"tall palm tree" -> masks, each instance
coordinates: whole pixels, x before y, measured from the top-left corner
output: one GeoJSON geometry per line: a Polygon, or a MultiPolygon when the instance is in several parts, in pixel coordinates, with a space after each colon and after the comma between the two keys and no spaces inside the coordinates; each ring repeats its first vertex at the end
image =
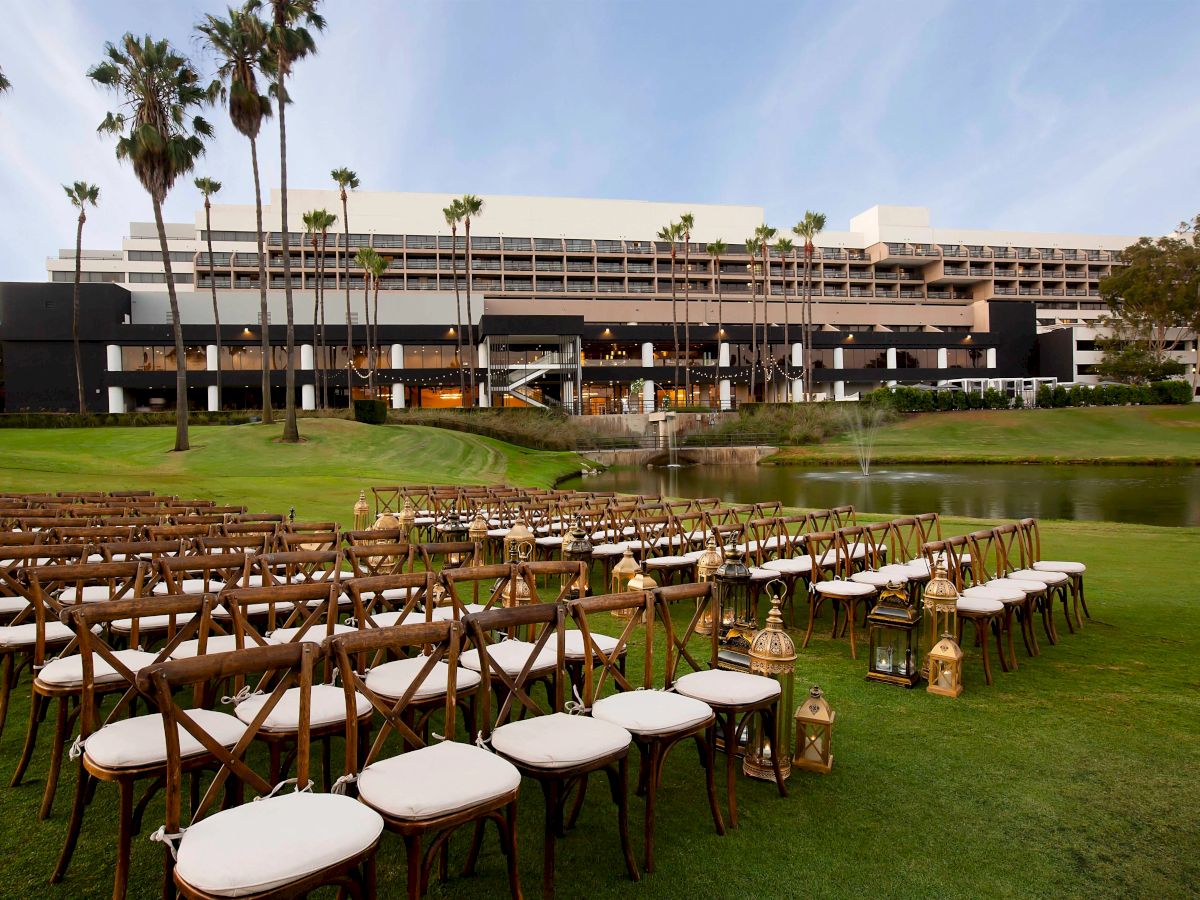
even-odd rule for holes
{"type": "Polygon", "coordinates": [[[786,267],[789,256],[793,256],[795,251],[795,244],[788,237],[780,237],[776,240],[775,249],[779,254],[781,262],[781,279],[784,316],[783,329],[783,361],[782,372],[784,380],[783,389],[784,398],[791,399],[790,384],[791,380],[790,373],[791,348],[789,335],[790,331],[790,308],[786,272],[786,267]]]}
{"type": "Polygon", "coordinates": [[[763,385],[764,399],[765,401],[769,386],[773,381],[773,366],[767,361],[770,355],[769,324],[769,301],[771,290],[770,259],[769,261],[770,243],[775,237],[776,229],[764,224],[755,228],[755,235],[759,242],[759,248],[762,259],[763,296],[762,339],[760,346],[763,369],[763,385]]]}
{"type": "Polygon", "coordinates": [[[320,327],[318,335],[318,370],[320,374],[321,386],[320,405],[322,409],[328,408],[328,395],[329,391],[328,378],[329,369],[327,357],[325,287],[326,255],[329,229],[336,224],[337,216],[325,209],[321,209],[318,224],[321,236],[321,247],[319,259],[319,273],[318,280],[320,296],[320,327]]]}
{"type": "Polygon", "coordinates": [[[294,315],[289,244],[286,119],[286,109],[289,99],[286,87],[287,78],[295,62],[317,50],[313,33],[324,29],[324,20],[316,11],[319,0],[269,0],[272,17],[267,39],[267,47],[273,59],[274,91],[278,101],[280,150],[281,243],[287,324],[286,391],[285,422],[282,439],[286,444],[300,441],[296,414],[294,347],[295,343],[294,315]]]}
{"type": "Polygon", "coordinates": [[[74,283],[72,303],[72,336],[77,385],[79,411],[81,415],[86,413],[82,363],[78,329],[79,321],[79,287],[81,279],[81,255],[83,226],[86,220],[86,209],[88,205],[96,207],[99,195],[99,187],[80,180],[71,185],[62,186],[72,205],[78,209],[74,283]]]}
{"type": "Polygon", "coordinates": [[[257,139],[263,120],[271,115],[270,98],[259,90],[258,77],[266,69],[270,70],[271,60],[265,56],[267,28],[257,14],[259,4],[251,2],[241,9],[229,8],[227,20],[209,14],[197,28],[217,58],[218,93],[227,100],[230,119],[236,130],[249,140],[255,192],[256,227],[260,304],[260,324],[262,419],[265,424],[273,423],[271,400],[271,350],[269,332],[268,281],[263,224],[261,184],[257,156],[257,139]]]}
{"type": "Polygon", "coordinates": [[[331,176],[339,188],[341,201],[343,208],[343,239],[341,260],[343,268],[346,308],[347,398],[348,408],[353,406],[351,378],[353,362],[353,335],[351,305],[348,205],[347,189],[356,190],[361,183],[355,172],[344,167],[331,171],[331,176]]]}
{"type": "Polygon", "coordinates": [[[88,71],[89,78],[119,94],[121,110],[109,113],[97,130],[117,136],[116,153],[119,160],[129,160],[139,181],[151,197],[162,256],[172,318],[176,358],[177,420],[175,451],[189,450],[186,360],[176,291],[162,214],[162,204],[178,177],[190,172],[204,151],[204,139],[212,134],[210,123],[192,111],[209,101],[209,93],[199,85],[199,75],[186,57],[176,52],[167,41],[127,34],[116,44],[105,45],[105,60],[88,71]]]}
{"type": "Polygon", "coordinates": [[[2,70],[0,70],[0,94],[8,92],[11,88],[11,83],[8,78],[4,75],[2,70]]]}
{"type": "Polygon", "coordinates": [[[659,241],[669,242],[671,263],[670,270],[670,282],[672,302],[672,326],[674,357],[672,393],[678,388],[679,380],[679,368],[680,348],[678,332],[677,300],[675,275],[676,263],[676,243],[682,235],[682,229],[679,223],[673,221],[660,229],[656,236],[659,241]]]}
{"type": "Polygon", "coordinates": [[[757,281],[756,277],[757,257],[760,247],[760,242],[757,237],[751,236],[744,241],[745,252],[749,258],[748,269],[750,276],[752,321],[751,326],[751,367],[748,398],[753,403],[756,398],[756,381],[758,361],[757,299],[757,281]]]}
{"type": "Polygon", "coordinates": [[[318,318],[320,302],[320,285],[321,275],[319,254],[321,224],[321,210],[314,209],[302,213],[301,219],[308,240],[312,247],[314,263],[314,273],[313,292],[314,302],[312,322],[313,334],[314,374],[314,391],[316,395],[320,396],[320,362],[315,362],[318,358],[320,343],[319,335],[318,318]]]}
{"type": "Polygon", "coordinates": [[[685,390],[685,404],[691,404],[691,395],[690,370],[691,366],[690,349],[690,236],[695,223],[694,216],[690,211],[681,215],[679,223],[684,243],[685,268],[684,297],[684,368],[685,390]]]}
{"type": "Polygon", "coordinates": [[[203,193],[206,222],[206,235],[210,282],[217,354],[217,408],[222,409],[221,363],[222,348],[215,268],[212,242],[211,209],[210,197],[219,192],[222,186],[220,182],[207,177],[196,177],[193,185],[203,193]]]}
{"type": "Polygon", "coordinates": [[[370,258],[373,295],[372,325],[369,327],[372,333],[371,342],[370,382],[371,395],[374,399],[378,396],[377,371],[379,364],[380,351],[378,337],[378,304],[381,279],[389,264],[389,260],[376,253],[370,258]]]}
{"type": "Polygon", "coordinates": [[[481,215],[484,209],[484,200],[475,195],[466,194],[460,200],[465,233],[466,276],[467,346],[467,354],[470,358],[464,361],[468,366],[470,392],[465,406],[472,407],[476,400],[476,370],[477,350],[472,311],[472,259],[470,235],[472,219],[481,215]]]}
{"type": "Polygon", "coordinates": [[[366,356],[368,372],[368,397],[373,396],[374,374],[372,363],[373,357],[371,320],[369,298],[372,278],[372,274],[376,267],[376,261],[379,255],[373,247],[361,247],[357,252],[355,259],[355,265],[364,271],[364,316],[366,336],[366,356]]]}
{"type": "Polygon", "coordinates": [[[456,322],[455,341],[460,391],[460,397],[465,398],[468,390],[464,369],[463,350],[463,329],[460,290],[457,275],[457,230],[459,222],[463,220],[465,213],[462,201],[456,198],[442,210],[445,221],[451,230],[452,272],[456,302],[456,322]]]}
{"type": "Polygon", "coordinates": [[[724,337],[723,322],[723,297],[721,280],[720,265],[721,256],[727,252],[727,245],[722,239],[718,238],[707,245],[707,252],[713,258],[714,280],[717,296],[718,321],[717,330],[717,356],[716,379],[717,400],[718,410],[721,406],[720,393],[721,372],[720,357],[720,345],[724,337]]]}
{"type": "Polygon", "coordinates": [[[812,262],[814,250],[814,238],[825,228],[826,216],[822,212],[806,211],[802,220],[793,227],[792,232],[804,241],[804,249],[805,265],[804,270],[803,325],[804,385],[805,401],[811,401],[813,394],[812,380],[813,328],[812,301],[812,262]]]}

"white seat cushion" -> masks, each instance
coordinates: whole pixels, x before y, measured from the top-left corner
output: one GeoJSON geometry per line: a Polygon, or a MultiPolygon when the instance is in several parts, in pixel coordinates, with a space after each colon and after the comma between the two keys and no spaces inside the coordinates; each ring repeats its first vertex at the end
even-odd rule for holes
{"type": "Polygon", "coordinates": [[[411,617],[413,622],[424,621],[424,617],[418,612],[411,612],[406,615],[402,610],[397,610],[393,611],[385,611],[370,613],[370,619],[374,622],[376,627],[389,627],[397,625],[411,617]]]}
{"type": "Polygon", "coordinates": [[[676,566],[686,566],[694,563],[694,558],[687,555],[663,555],[646,560],[645,565],[647,569],[660,568],[668,568],[676,566]]]}
{"type": "MultiPolygon", "coordinates": [[[[312,685],[310,700],[310,728],[346,721],[345,695],[342,687],[326,684],[312,685]]],[[[290,688],[280,699],[264,720],[261,730],[272,731],[294,731],[298,730],[300,688],[290,688]]],[[[250,724],[269,697],[269,693],[252,695],[236,706],[235,715],[244,722],[250,724]]],[[[361,695],[356,695],[357,716],[363,716],[371,710],[370,700],[361,695]]]]}
{"type": "Polygon", "coordinates": [[[562,545],[564,539],[560,536],[552,536],[544,536],[536,538],[535,541],[536,545],[542,547],[557,547],[562,545]]]}
{"type": "Polygon", "coordinates": [[[1033,563],[1033,570],[1040,572],[1063,572],[1072,575],[1078,575],[1086,572],[1086,566],[1082,563],[1070,561],[1050,561],[1044,560],[1033,563]]]}
{"type": "Polygon", "coordinates": [[[908,574],[903,566],[887,567],[877,571],[864,571],[851,574],[851,581],[872,586],[880,589],[892,583],[906,584],[909,579],[908,574]]]}
{"type": "MultiPolygon", "coordinates": [[[[436,622],[448,621],[456,619],[454,606],[443,606],[433,609],[430,615],[430,620],[436,622]]],[[[463,604],[463,608],[467,614],[472,614],[484,611],[487,607],[483,604],[470,603],[463,604]]]]}
{"type": "Polygon", "coordinates": [[[625,541],[617,543],[604,543],[598,544],[593,547],[593,557],[604,556],[622,555],[627,546],[625,541]]]}
{"type": "Polygon", "coordinates": [[[494,801],[517,790],[521,780],[521,774],[512,763],[498,755],[471,744],[444,741],[373,763],[361,772],[358,778],[359,797],[364,801],[390,817],[411,820],[421,820],[454,813],[494,801]]]}
{"type": "MultiPolygon", "coordinates": [[[[105,726],[85,740],[84,748],[88,758],[98,765],[112,769],[165,763],[167,756],[164,724],[161,715],[156,713],[119,720],[105,726]]],[[[246,725],[231,714],[205,709],[190,709],[185,712],[223,747],[233,747],[244,733],[246,725]]],[[[201,743],[189,732],[179,724],[178,729],[181,758],[187,758],[207,752],[201,743]]]]}
{"type": "MultiPolygon", "coordinates": [[[[565,658],[570,660],[581,661],[585,658],[585,645],[582,632],[576,629],[570,629],[565,632],[565,658]]],[[[593,643],[597,646],[606,654],[611,654],[618,644],[618,639],[605,634],[591,632],[590,636],[593,643]]],[[[593,660],[600,664],[600,656],[593,654],[593,660]]]]}
{"type": "Polygon", "coordinates": [[[676,692],[713,705],[737,706],[757,703],[778,696],[781,690],[779,683],[772,678],[754,674],[716,669],[690,673],[677,680],[674,686],[676,692]]]}
{"type": "Polygon", "coordinates": [[[765,567],[751,566],[749,569],[751,582],[764,581],[769,581],[778,578],[780,574],[777,570],[765,567]]]}
{"type": "Polygon", "coordinates": [[[713,716],[711,708],[702,701],[676,693],[658,690],[635,690],[615,694],[596,701],[592,709],[592,717],[618,725],[635,735],[654,735],[688,730],[703,723],[713,716]]]}
{"type": "MultiPolygon", "coordinates": [[[[517,640],[505,640],[488,646],[487,655],[493,669],[497,666],[508,675],[514,677],[521,672],[534,648],[534,643],[517,640]]],[[[557,668],[557,654],[552,637],[538,654],[530,673],[538,673],[557,668]]],[[[479,649],[472,649],[460,655],[459,660],[461,666],[477,672],[481,671],[479,649]]]]}
{"type": "Polygon", "coordinates": [[[772,560],[764,563],[763,568],[772,570],[784,575],[802,575],[810,573],[812,569],[812,561],[810,556],[803,555],[798,557],[772,560]]]}
{"type": "Polygon", "coordinates": [[[869,584],[864,584],[860,582],[843,580],[831,580],[818,582],[815,587],[818,593],[831,596],[852,597],[865,596],[875,592],[876,588],[869,584]]]}
{"type": "Polygon", "coordinates": [[[1046,583],[1026,579],[1004,578],[999,578],[986,582],[985,586],[989,587],[1012,588],[1020,589],[1028,593],[1038,593],[1047,589],[1046,583]]]}
{"type": "Polygon", "coordinates": [[[974,586],[963,591],[960,596],[969,599],[978,599],[997,600],[1003,603],[1023,603],[1026,596],[1024,591],[1012,588],[983,586],[974,586]]]}
{"type": "MultiPolygon", "coordinates": [[[[186,578],[176,582],[174,586],[176,593],[189,594],[217,593],[224,588],[224,584],[216,580],[206,580],[202,578],[186,578]]],[[[154,585],[152,593],[156,595],[164,595],[169,593],[170,586],[164,581],[154,585]]]]}
{"type": "MultiPolygon", "coordinates": [[[[33,646],[37,638],[37,625],[35,621],[20,625],[0,628],[0,646],[6,647],[33,646]]],[[[61,643],[69,641],[75,636],[73,630],[68,626],[60,622],[50,620],[45,623],[45,639],[47,643],[61,643]]]]}
{"type": "MultiPolygon", "coordinates": [[[[268,643],[273,644],[285,644],[295,641],[300,631],[299,627],[278,628],[265,636],[268,643]]],[[[323,642],[329,634],[327,624],[314,624],[303,634],[303,640],[310,643],[319,644],[323,642]]],[[[344,634],[357,632],[357,628],[344,624],[338,623],[333,625],[333,634],[344,634]]]]}
{"type": "MultiPolygon", "coordinates": [[[[65,587],[59,595],[59,600],[64,604],[71,604],[78,602],[76,598],[79,593],[79,601],[86,602],[104,602],[112,599],[113,591],[108,585],[84,585],[81,592],[77,592],[74,586],[65,587]]],[[[133,599],[133,591],[129,590],[119,599],[133,599]]]]}
{"type": "MultiPolygon", "coordinates": [[[[381,696],[395,699],[401,697],[426,663],[426,657],[419,656],[388,662],[372,668],[367,675],[366,684],[371,691],[381,696]]],[[[445,662],[438,661],[413,695],[412,700],[417,701],[446,696],[449,667],[445,662]]],[[[478,672],[458,667],[456,675],[456,690],[461,691],[468,690],[480,684],[481,676],[478,672]]]]}
{"type": "Polygon", "coordinates": [[[1063,572],[1029,569],[1022,569],[1010,573],[1007,577],[1012,579],[1036,581],[1055,586],[1068,582],[1069,575],[1063,572]]]}
{"type": "MultiPolygon", "coordinates": [[[[50,661],[38,674],[38,679],[46,684],[60,687],[81,685],[83,677],[82,672],[82,661],[80,655],[76,654],[67,657],[50,661]]],[[[113,655],[132,672],[136,672],[155,661],[156,654],[133,649],[117,650],[113,655]]],[[[104,684],[123,681],[123,677],[103,658],[96,654],[92,655],[94,684],[104,684]]]]}
{"type": "MultiPolygon", "coordinates": [[[[208,636],[205,646],[205,655],[234,651],[238,649],[235,635],[225,635],[215,634],[208,636]]],[[[198,655],[199,639],[191,639],[180,642],[171,655],[172,659],[192,658],[198,655]]],[[[255,646],[253,639],[247,639],[242,646],[255,646]]]]}
{"type": "Polygon", "coordinates": [[[488,529],[487,536],[490,538],[502,538],[507,534],[509,529],[506,527],[497,527],[488,529]]]}
{"type": "Polygon", "coordinates": [[[287,884],[354,857],[374,846],[384,827],[383,817],[366,805],[345,795],[289,792],[211,814],[188,828],[178,847],[175,874],[187,884],[212,896],[233,897],[259,893],[287,884]]]}
{"type": "Polygon", "coordinates": [[[0,615],[13,615],[21,612],[26,609],[29,605],[28,601],[21,597],[0,597],[0,615]]]}
{"type": "Polygon", "coordinates": [[[693,550],[681,555],[683,558],[693,562],[697,561],[703,554],[707,552],[706,550],[693,550]]]}
{"type": "Polygon", "coordinates": [[[976,597],[966,597],[965,593],[957,600],[957,609],[960,613],[991,614],[1003,612],[1004,604],[999,600],[976,597]]]}
{"type": "MultiPolygon", "coordinates": [[[[243,615],[247,617],[266,616],[274,605],[280,615],[285,617],[294,607],[289,604],[253,603],[242,607],[243,615]]],[[[224,605],[219,604],[213,607],[212,616],[219,618],[233,618],[224,605]]]]}
{"type": "MultiPolygon", "coordinates": [[[[168,630],[172,616],[164,615],[143,616],[138,619],[139,632],[148,631],[164,631],[168,630]]],[[[112,620],[110,626],[113,631],[124,633],[132,631],[132,619],[112,620]]],[[[196,614],[190,613],[178,613],[174,616],[176,628],[181,628],[192,620],[196,614]]]]}
{"type": "Polygon", "coordinates": [[[492,734],[491,743],[496,751],[511,759],[532,767],[548,769],[562,769],[584,764],[610,755],[628,747],[632,737],[627,730],[617,725],[588,716],[555,713],[549,715],[535,716],[503,725],[492,734]]]}

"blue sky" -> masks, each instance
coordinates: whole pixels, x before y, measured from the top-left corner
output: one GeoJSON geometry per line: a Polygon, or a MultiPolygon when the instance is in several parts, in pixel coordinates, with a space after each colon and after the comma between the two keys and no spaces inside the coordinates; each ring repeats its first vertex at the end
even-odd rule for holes
{"type": "MultiPolygon", "coordinates": [[[[876,203],[928,205],[935,225],[1138,234],[1162,232],[1200,210],[1200,4],[1192,2],[972,2],[724,3],[639,0],[528,2],[521,0],[327,0],[319,55],[299,65],[289,115],[289,177],[295,187],[325,187],[331,167],[352,166],[368,189],[611,197],[675,201],[762,204],[772,225],[790,225],[809,207],[827,212],[831,228],[846,228],[850,216],[876,203]]],[[[193,0],[41,0],[6,4],[0,64],[14,86],[0,106],[0,279],[45,279],[43,258],[74,242],[73,215],[58,185],[81,178],[101,185],[101,208],[89,216],[85,245],[115,247],[131,219],[150,219],[149,200],[95,128],[113,100],[83,77],[106,42],[129,30],[169,38],[211,70],[191,26],[219,3],[193,0]]],[[[225,183],[220,201],[252,202],[248,147],[214,108],[217,135],[198,170],[225,183]]],[[[200,202],[189,177],[179,182],[167,204],[167,217],[190,221],[200,202]]],[[[265,185],[277,179],[274,130],[261,142],[265,185]]]]}

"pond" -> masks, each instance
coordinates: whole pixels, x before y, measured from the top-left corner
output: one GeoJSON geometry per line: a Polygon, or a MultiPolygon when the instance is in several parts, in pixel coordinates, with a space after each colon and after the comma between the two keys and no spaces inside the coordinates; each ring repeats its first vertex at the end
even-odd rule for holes
{"type": "Polygon", "coordinates": [[[595,477],[573,479],[563,487],[687,497],[719,497],[728,502],[749,502],[777,498],[789,506],[824,508],[851,503],[859,510],[892,515],[934,511],[944,515],[996,519],[1032,516],[1040,519],[1097,520],[1172,526],[1200,526],[1200,466],[1032,465],[961,465],[907,466],[880,467],[864,478],[856,469],[831,467],[697,466],[679,469],[615,468],[595,477]]]}

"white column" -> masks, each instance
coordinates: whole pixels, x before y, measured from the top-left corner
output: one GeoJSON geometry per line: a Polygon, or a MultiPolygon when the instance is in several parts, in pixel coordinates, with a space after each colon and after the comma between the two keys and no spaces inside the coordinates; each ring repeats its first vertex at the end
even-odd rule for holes
{"type": "Polygon", "coordinates": [[[985,362],[986,368],[991,369],[995,369],[997,365],[997,353],[996,348],[987,348],[985,362]]]}
{"type": "Polygon", "coordinates": [[[481,407],[490,407],[490,401],[489,349],[485,338],[477,347],[477,367],[482,370],[482,376],[478,384],[478,393],[477,404],[481,407]]]}
{"type": "Polygon", "coordinates": [[[562,387],[562,400],[564,405],[568,411],[573,411],[575,399],[575,387],[572,381],[564,381],[562,387]]]}
{"type": "MultiPolygon", "coordinates": [[[[108,386],[108,413],[122,413],[126,412],[124,389],[118,386],[108,386]]],[[[106,368],[108,372],[122,372],[122,351],[120,345],[106,345],[106,368]]]]}
{"type": "Polygon", "coordinates": [[[391,389],[391,407],[394,409],[403,409],[405,405],[405,387],[403,383],[399,382],[394,382],[391,389]]]}
{"type": "Polygon", "coordinates": [[[400,344],[391,344],[390,349],[391,369],[404,369],[404,359],[403,346],[400,344]]]}
{"type": "MultiPolygon", "coordinates": [[[[802,368],[804,363],[803,354],[803,345],[799,342],[794,342],[791,347],[791,365],[794,370],[798,371],[802,368]]],[[[791,398],[792,402],[801,402],[803,398],[803,377],[796,377],[791,380],[791,398]]]]}
{"type": "Polygon", "coordinates": [[[655,385],[653,380],[649,379],[645,379],[643,384],[642,395],[642,411],[652,411],[654,408],[655,394],[655,385]]]}
{"type": "MultiPolygon", "coordinates": [[[[310,383],[301,385],[301,409],[306,410],[314,410],[316,406],[316,400],[315,385],[310,383]]],[[[315,358],[313,344],[301,344],[300,369],[304,371],[313,371],[315,367],[315,358]]]]}
{"type": "MultiPolygon", "coordinates": [[[[206,346],[206,370],[212,372],[217,372],[219,361],[218,349],[215,344],[210,344],[206,346]]],[[[214,384],[207,387],[207,409],[211,412],[219,410],[219,390],[218,385],[214,384]]]]}
{"type": "MultiPolygon", "coordinates": [[[[898,363],[897,352],[895,348],[889,347],[886,351],[886,368],[890,370],[894,370],[898,368],[898,363]]],[[[885,382],[888,387],[895,387],[898,381],[894,379],[890,379],[885,382]]]]}
{"type": "MultiPolygon", "coordinates": [[[[642,366],[645,368],[650,368],[654,366],[654,346],[652,342],[644,342],[642,345],[642,366]]],[[[727,353],[727,345],[722,345],[726,347],[727,353]]]]}
{"type": "MultiPolygon", "coordinates": [[[[843,348],[839,346],[834,348],[833,361],[833,368],[840,371],[844,365],[844,353],[843,348]]],[[[838,380],[834,382],[834,400],[840,400],[844,399],[845,393],[845,380],[838,380]]]]}
{"type": "MultiPolygon", "coordinates": [[[[722,378],[718,384],[718,408],[723,410],[731,408],[731,381],[727,378],[722,378]]],[[[730,347],[728,342],[720,342],[718,346],[718,361],[721,369],[728,370],[730,363],[730,347]]]]}
{"type": "Polygon", "coordinates": [[[938,348],[937,353],[937,367],[940,369],[944,369],[948,368],[948,352],[947,348],[938,348]]]}
{"type": "Polygon", "coordinates": [[[120,345],[107,345],[106,350],[106,367],[108,372],[118,372],[122,371],[122,351],[120,345]]]}

